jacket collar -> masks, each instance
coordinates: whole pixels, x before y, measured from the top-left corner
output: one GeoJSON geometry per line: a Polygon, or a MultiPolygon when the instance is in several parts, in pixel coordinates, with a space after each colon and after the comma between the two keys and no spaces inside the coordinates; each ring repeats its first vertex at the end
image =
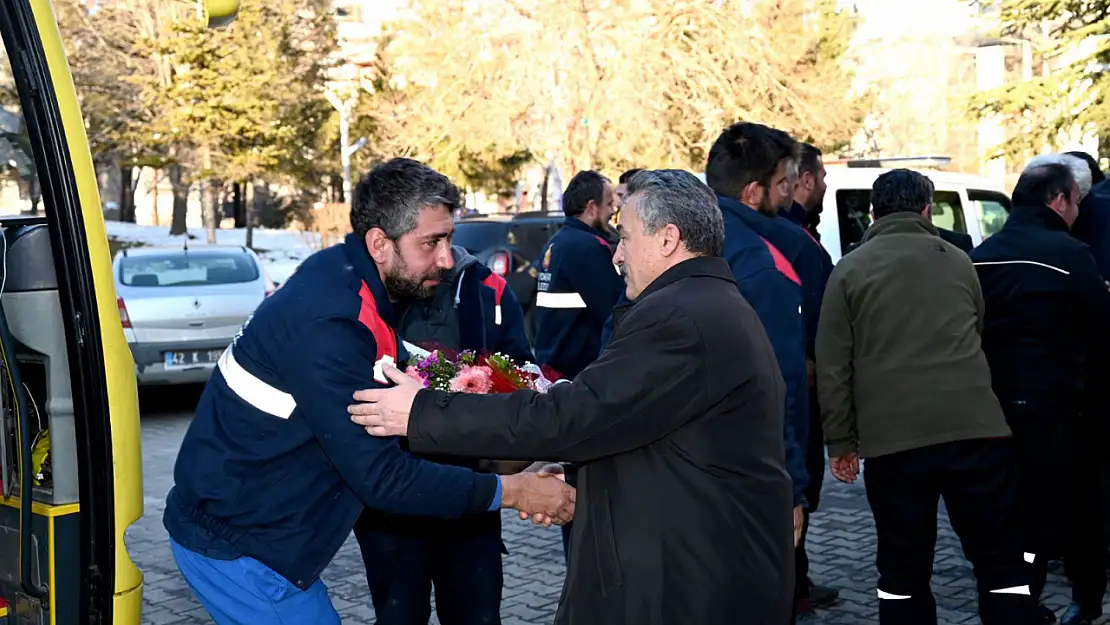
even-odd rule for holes
{"type": "Polygon", "coordinates": [[[352,265],[354,272],[370,290],[379,314],[389,327],[396,328],[398,323],[396,312],[383,283],[377,266],[369,255],[365,242],[352,233],[345,236],[343,245],[345,252],[352,265]]]}
{"type": "Polygon", "coordinates": [[[641,301],[647,296],[683,279],[693,277],[710,277],[722,279],[731,282],[736,282],[727,261],[720,257],[701,256],[688,259],[678,263],[665,271],[659,276],[637,297],[635,301],[641,301]]]}
{"type": "Polygon", "coordinates": [[[1006,223],[1013,223],[1017,225],[1030,224],[1050,230],[1069,231],[1070,229],[1066,222],[1058,213],[1046,206],[1014,206],[1006,223]]]}
{"type": "Polygon", "coordinates": [[[728,196],[718,195],[718,204],[725,216],[734,215],[759,236],[769,242],[786,255],[793,261],[796,257],[804,243],[802,235],[809,237],[802,232],[791,232],[796,226],[788,218],[767,215],[746,204],[728,196]]]}
{"type": "Polygon", "coordinates": [[[605,233],[585,223],[578,218],[572,216],[566,218],[564,222],[564,227],[568,227],[586,232],[599,238],[608,244],[608,239],[605,233]]]}
{"type": "Polygon", "coordinates": [[[793,202],[790,208],[782,212],[782,216],[803,228],[808,227],[808,213],[804,207],[797,202],[793,202]]]}
{"type": "Polygon", "coordinates": [[[896,212],[881,218],[868,228],[861,241],[865,242],[875,237],[890,233],[926,233],[935,236],[939,236],[937,230],[928,218],[918,213],[902,212],[896,212]]]}

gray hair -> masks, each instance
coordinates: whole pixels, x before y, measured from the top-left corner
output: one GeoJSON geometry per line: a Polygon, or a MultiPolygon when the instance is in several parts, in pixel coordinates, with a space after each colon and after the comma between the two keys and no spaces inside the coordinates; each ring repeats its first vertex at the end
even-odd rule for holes
{"type": "Polygon", "coordinates": [[[720,256],[724,241],[724,228],[723,217],[712,190],[690,172],[673,170],[647,170],[637,173],[630,178],[627,184],[628,197],[638,196],[635,206],[636,213],[643,225],[645,233],[653,234],[668,224],[675,225],[687,250],[695,254],[707,256],[720,256]]]}
{"type": "Polygon", "coordinates": [[[1026,172],[1049,164],[1061,165],[1067,167],[1079,188],[1079,199],[1081,200],[1088,195],[1093,185],[1090,167],[1083,159],[1064,153],[1049,153],[1036,156],[1030,160],[1024,170],[1026,172]]]}

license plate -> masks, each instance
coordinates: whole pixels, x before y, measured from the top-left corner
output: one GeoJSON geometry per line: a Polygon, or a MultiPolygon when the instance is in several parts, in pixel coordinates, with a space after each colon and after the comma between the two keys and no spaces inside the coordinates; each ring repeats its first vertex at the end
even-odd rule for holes
{"type": "Polygon", "coordinates": [[[212,350],[191,350],[167,352],[164,353],[164,360],[166,368],[202,366],[217,363],[224,350],[214,349],[212,350]]]}

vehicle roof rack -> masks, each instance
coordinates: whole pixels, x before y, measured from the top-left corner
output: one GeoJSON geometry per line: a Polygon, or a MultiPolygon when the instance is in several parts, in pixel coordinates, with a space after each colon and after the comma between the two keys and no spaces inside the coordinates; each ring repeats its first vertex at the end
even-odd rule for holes
{"type": "Polygon", "coordinates": [[[886,157],[824,160],[824,165],[839,165],[851,168],[912,168],[943,169],[951,163],[952,158],[947,156],[904,156],[902,157],[886,157]]]}

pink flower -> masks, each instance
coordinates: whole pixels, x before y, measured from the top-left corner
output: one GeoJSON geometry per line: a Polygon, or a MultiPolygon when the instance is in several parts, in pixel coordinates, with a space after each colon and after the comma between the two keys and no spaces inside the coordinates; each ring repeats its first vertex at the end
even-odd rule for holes
{"type": "Polygon", "coordinates": [[[411,378],[419,382],[426,387],[427,385],[427,380],[425,376],[414,366],[409,365],[405,370],[405,374],[411,378]]]}
{"type": "Polygon", "coordinates": [[[492,369],[487,366],[463,366],[458,373],[450,382],[449,388],[453,392],[457,392],[479,394],[486,394],[490,392],[493,386],[492,379],[492,369]]]}

